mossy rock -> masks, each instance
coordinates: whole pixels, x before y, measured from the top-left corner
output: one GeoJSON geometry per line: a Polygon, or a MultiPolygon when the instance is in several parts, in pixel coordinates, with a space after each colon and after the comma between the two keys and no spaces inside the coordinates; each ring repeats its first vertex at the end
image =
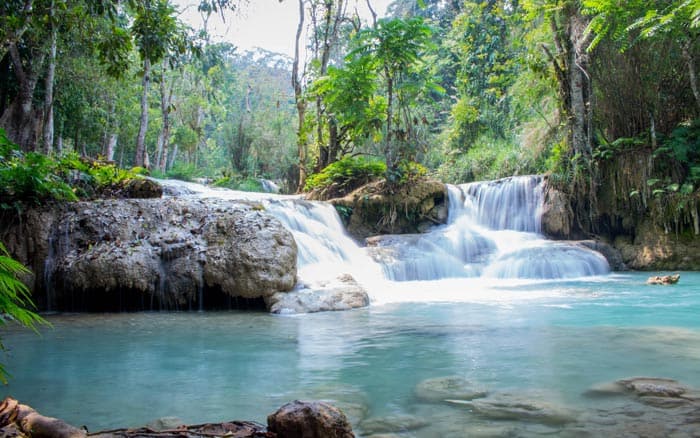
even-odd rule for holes
{"type": "Polygon", "coordinates": [[[134,198],[138,199],[159,198],[163,196],[163,189],[160,184],[150,179],[144,178],[134,178],[136,179],[127,180],[122,183],[123,186],[120,191],[124,198],[134,198]]]}
{"type": "Polygon", "coordinates": [[[424,179],[390,189],[383,180],[362,186],[343,198],[334,199],[330,201],[337,208],[343,211],[348,231],[352,236],[362,239],[370,236],[382,234],[403,234],[424,232],[432,226],[446,223],[447,217],[447,190],[446,185],[438,181],[424,179]]]}

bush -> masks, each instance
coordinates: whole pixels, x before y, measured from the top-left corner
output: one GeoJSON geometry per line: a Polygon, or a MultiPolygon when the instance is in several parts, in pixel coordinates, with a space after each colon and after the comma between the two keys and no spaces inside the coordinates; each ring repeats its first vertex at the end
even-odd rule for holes
{"type": "Polygon", "coordinates": [[[4,131],[0,129],[0,209],[10,209],[21,210],[23,204],[39,204],[48,200],[72,201],[82,198],[88,198],[110,189],[130,179],[138,178],[139,176],[131,172],[118,168],[112,164],[108,164],[87,160],[74,153],[65,154],[55,159],[36,152],[24,153],[14,144],[7,139],[4,131]]]}
{"type": "Polygon", "coordinates": [[[201,176],[200,171],[197,167],[191,164],[180,163],[176,163],[171,169],[167,171],[165,176],[171,179],[175,179],[185,181],[192,181],[196,178],[201,176]]]}
{"type": "Polygon", "coordinates": [[[249,192],[264,192],[264,189],[260,180],[249,177],[246,178],[239,176],[238,177],[229,175],[216,180],[213,184],[214,186],[249,192]]]}
{"type": "Polygon", "coordinates": [[[317,189],[322,190],[332,185],[336,185],[349,190],[354,187],[358,187],[383,176],[386,171],[386,167],[385,163],[377,159],[371,159],[363,156],[355,157],[347,156],[336,162],[331,164],[318,173],[310,175],[307,179],[305,187],[305,191],[309,191],[317,189]]]}
{"type": "Polygon", "coordinates": [[[465,153],[453,153],[451,160],[441,164],[437,171],[437,176],[443,181],[449,183],[463,183],[475,181],[492,180],[515,175],[538,173],[546,172],[543,155],[547,151],[522,148],[516,142],[505,139],[493,138],[487,135],[483,135],[476,140],[465,153]]]}

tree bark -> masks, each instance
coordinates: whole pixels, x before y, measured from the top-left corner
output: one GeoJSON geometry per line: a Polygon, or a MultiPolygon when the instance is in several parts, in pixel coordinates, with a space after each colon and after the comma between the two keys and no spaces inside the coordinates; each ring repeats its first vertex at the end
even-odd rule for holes
{"type": "Polygon", "coordinates": [[[696,101],[696,104],[700,110],[700,91],[698,83],[694,60],[690,50],[690,48],[692,41],[689,37],[687,40],[682,42],[681,45],[682,55],[688,69],[689,79],[692,91],[696,101]]]}
{"type": "Polygon", "coordinates": [[[299,21],[296,34],[294,57],[292,68],[292,85],[294,90],[295,100],[298,116],[297,145],[298,149],[299,169],[299,179],[297,189],[298,193],[302,191],[304,187],[307,174],[306,166],[307,156],[307,145],[304,131],[306,104],[303,98],[303,92],[300,73],[299,71],[301,38],[305,19],[304,0],[298,0],[299,8],[299,21]]]}
{"type": "Polygon", "coordinates": [[[136,147],[135,166],[144,166],[145,156],[145,139],[148,126],[148,93],[150,85],[150,59],[146,57],[143,61],[143,67],[144,67],[142,83],[141,109],[140,122],[140,126],[137,138],[136,147]]]}
{"type": "Polygon", "coordinates": [[[55,21],[55,1],[51,0],[49,16],[51,23],[51,40],[49,52],[49,58],[45,84],[44,113],[43,134],[43,152],[48,155],[53,151],[54,129],[54,83],[56,63],[57,39],[57,27],[55,21]]]}
{"type": "Polygon", "coordinates": [[[117,133],[112,133],[109,137],[106,150],[105,156],[106,160],[110,162],[114,160],[114,155],[116,148],[118,140],[118,136],[117,133]]]}
{"type": "Polygon", "coordinates": [[[591,81],[588,71],[588,56],[586,52],[587,40],[584,36],[587,24],[578,10],[574,10],[569,13],[568,33],[570,40],[569,66],[570,108],[569,115],[571,122],[571,131],[572,147],[575,154],[579,154],[589,160],[592,155],[592,140],[589,135],[592,116],[590,105],[590,97],[591,81]]]}
{"type": "Polygon", "coordinates": [[[165,70],[168,63],[164,60],[162,64],[162,69],[160,85],[162,124],[162,129],[160,139],[160,144],[156,159],[156,168],[165,173],[168,154],[168,150],[170,133],[170,116],[173,91],[173,83],[171,83],[170,87],[166,87],[166,83],[165,70]]]}
{"type": "Polygon", "coordinates": [[[21,149],[28,151],[35,150],[37,139],[35,125],[37,120],[33,113],[33,96],[39,77],[39,72],[44,65],[45,53],[32,56],[31,61],[25,69],[16,43],[11,43],[8,50],[18,84],[18,91],[16,97],[0,118],[0,127],[4,128],[9,139],[19,145],[21,149]]]}

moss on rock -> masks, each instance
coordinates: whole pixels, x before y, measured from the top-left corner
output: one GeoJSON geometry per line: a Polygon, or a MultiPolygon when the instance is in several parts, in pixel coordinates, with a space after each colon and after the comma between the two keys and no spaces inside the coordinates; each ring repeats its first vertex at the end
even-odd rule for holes
{"type": "Polygon", "coordinates": [[[415,181],[390,190],[384,181],[378,181],[362,186],[343,198],[329,200],[338,209],[346,222],[348,233],[357,238],[365,238],[373,235],[384,234],[403,234],[423,232],[433,225],[444,224],[447,218],[447,190],[445,185],[438,181],[424,179],[415,181]]]}

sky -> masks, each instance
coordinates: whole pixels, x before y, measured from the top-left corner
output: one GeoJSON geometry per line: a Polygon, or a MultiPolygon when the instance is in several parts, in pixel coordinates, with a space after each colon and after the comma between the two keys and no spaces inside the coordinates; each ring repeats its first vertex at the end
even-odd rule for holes
{"type": "MultiPolygon", "coordinates": [[[[214,41],[227,41],[238,47],[241,52],[259,47],[270,51],[293,56],[295,35],[298,22],[298,0],[249,0],[248,5],[244,6],[237,14],[227,13],[224,22],[217,16],[210,19],[209,27],[214,41]]],[[[202,21],[197,9],[198,0],[176,0],[175,3],[181,11],[180,18],[195,29],[201,28],[202,21]]],[[[365,0],[348,0],[350,12],[356,7],[361,17],[369,20],[370,15],[365,0]]],[[[371,4],[377,13],[382,16],[391,0],[371,0],[371,4]]]]}

